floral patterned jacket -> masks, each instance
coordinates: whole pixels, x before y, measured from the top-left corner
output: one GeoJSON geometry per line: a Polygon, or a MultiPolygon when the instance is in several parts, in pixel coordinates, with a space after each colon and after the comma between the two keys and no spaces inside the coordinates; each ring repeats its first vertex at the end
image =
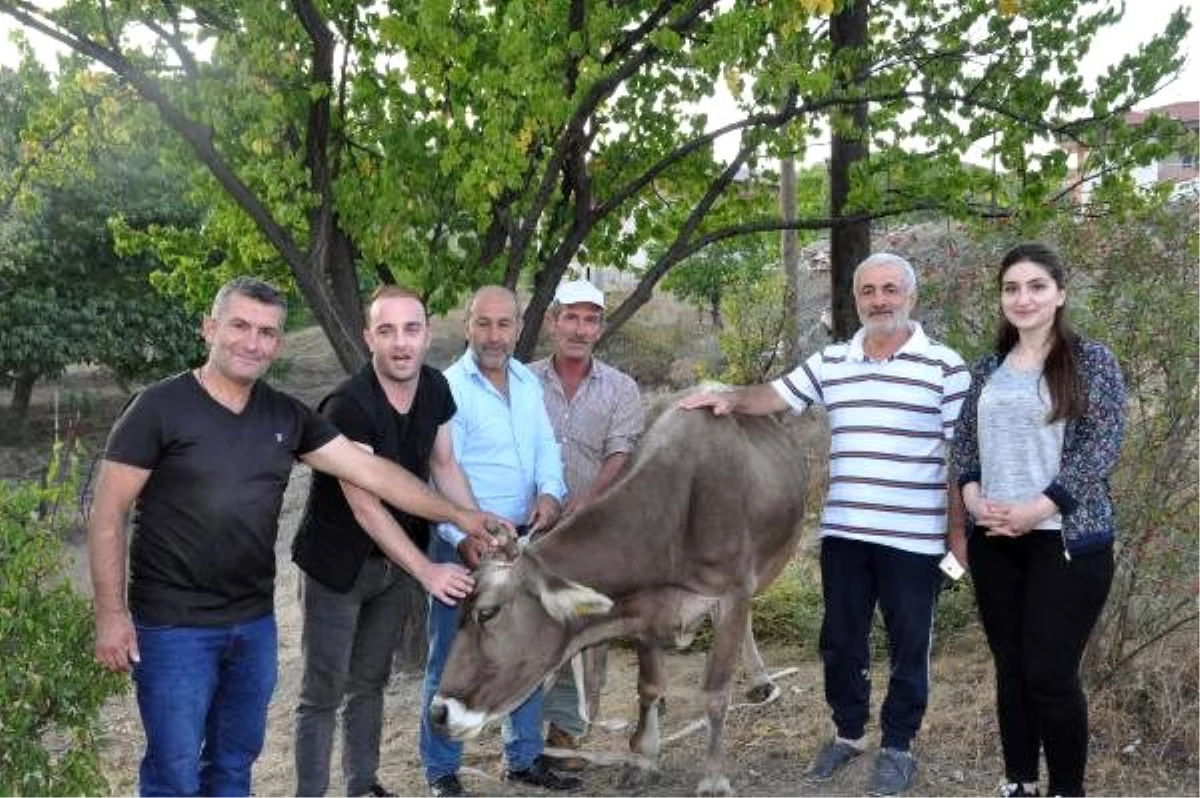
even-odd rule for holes
{"type": "MultiPolygon", "coordinates": [[[[1115,537],[1115,516],[1107,481],[1118,460],[1123,436],[1126,408],[1126,392],[1120,367],[1113,353],[1101,343],[1079,338],[1076,353],[1087,396],[1087,410],[1083,416],[1066,420],[1060,472],[1042,492],[1059,507],[1063,522],[1063,539],[1066,556],[1112,544],[1115,537]]],[[[960,486],[981,480],[981,471],[978,444],[978,400],[985,384],[1003,360],[994,352],[982,358],[972,369],[972,384],[957,421],[952,456],[954,471],[960,486]]],[[[968,517],[968,535],[973,531],[974,521],[968,517]]]]}

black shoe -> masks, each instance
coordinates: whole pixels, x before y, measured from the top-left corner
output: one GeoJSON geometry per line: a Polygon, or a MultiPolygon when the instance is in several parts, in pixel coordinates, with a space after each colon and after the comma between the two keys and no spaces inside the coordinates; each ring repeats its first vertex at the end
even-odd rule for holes
{"type": "Polygon", "coordinates": [[[505,781],[515,781],[553,791],[565,791],[577,789],[582,785],[582,781],[578,778],[571,776],[563,776],[556,773],[549,768],[543,756],[538,756],[528,769],[520,770],[506,769],[504,775],[505,781]]]}
{"type": "Polygon", "coordinates": [[[823,746],[818,752],[807,772],[808,777],[811,781],[822,782],[830,780],[836,773],[853,759],[863,753],[862,749],[840,738],[836,738],[823,746]]]}
{"type": "Polygon", "coordinates": [[[374,782],[363,795],[372,798],[395,798],[396,794],[389,791],[378,782],[374,782]]]}
{"type": "Polygon", "coordinates": [[[1000,789],[998,793],[1001,798],[1036,798],[1041,795],[1036,784],[1031,782],[1032,788],[1026,788],[1025,783],[1017,782],[1004,784],[1000,789]]]}
{"type": "Polygon", "coordinates": [[[429,783],[431,794],[436,798],[447,798],[461,796],[467,796],[468,794],[463,787],[456,774],[448,774],[429,783]]]}

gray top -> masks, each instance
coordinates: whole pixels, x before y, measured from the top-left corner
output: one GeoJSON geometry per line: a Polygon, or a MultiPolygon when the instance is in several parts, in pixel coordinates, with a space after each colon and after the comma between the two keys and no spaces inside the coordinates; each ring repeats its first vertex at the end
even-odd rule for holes
{"type": "MultiPolygon", "coordinates": [[[[1010,502],[1024,502],[1038,497],[1059,473],[1062,457],[1065,423],[1062,419],[1049,425],[1046,420],[1051,408],[1050,398],[1041,370],[1020,371],[1012,368],[1006,359],[992,375],[982,390],[979,401],[979,453],[982,476],[980,487],[984,498],[1010,502]]],[[[1037,524],[1038,529],[1062,529],[1061,513],[1057,513],[1037,524]]]]}

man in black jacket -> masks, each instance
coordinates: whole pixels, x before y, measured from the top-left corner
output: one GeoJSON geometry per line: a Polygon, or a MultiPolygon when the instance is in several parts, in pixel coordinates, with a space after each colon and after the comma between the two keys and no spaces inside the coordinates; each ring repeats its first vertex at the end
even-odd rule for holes
{"type": "MultiPolygon", "coordinates": [[[[456,563],[432,564],[424,554],[429,538],[428,522],[384,505],[374,495],[318,472],[314,476],[304,516],[293,543],[293,559],[302,570],[303,631],[302,636],[303,673],[295,725],[296,796],[324,795],[328,786],[331,754],[338,710],[343,707],[343,767],[346,795],[390,795],[377,781],[384,692],[390,673],[403,607],[403,581],[411,573],[434,599],[452,606],[474,588],[468,570],[456,563]]],[[[425,307],[415,292],[396,286],[383,286],[372,295],[364,336],[372,356],[370,363],[336,387],[320,404],[319,409],[348,439],[400,465],[425,481],[432,476],[442,494],[467,507],[477,507],[467,480],[453,453],[450,420],[457,410],[449,386],[440,372],[423,364],[432,338],[425,307]]],[[[471,537],[463,543],[484,549],[489,542],[471,537]]]]}

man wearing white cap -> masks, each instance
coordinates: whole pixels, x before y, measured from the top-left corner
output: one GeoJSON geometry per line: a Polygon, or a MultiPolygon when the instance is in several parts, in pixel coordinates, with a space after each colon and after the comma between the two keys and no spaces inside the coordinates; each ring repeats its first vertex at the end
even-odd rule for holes
{"type": "MultiPolygon", "coordinates": [[[[568,491],[565,513],[570,514],[600,495],[622,470],[644,429],[644,412],[638,387],[631,377],[593,357],[593,349],[604,329],[605,295],[586,279],[561,282],[547,314],[547,326],[555,347],[551,355],[528,366],[542,381],[544,402],[562,454],[568,491]]],[[[568,665],[545,698],[543,719],[549,722],[547,746],[574,749],[587,727],[578,710],[578,694],[568,665]]],[[[573,759],[561,763],[563,767],[579,764],[573,759]]]]}

